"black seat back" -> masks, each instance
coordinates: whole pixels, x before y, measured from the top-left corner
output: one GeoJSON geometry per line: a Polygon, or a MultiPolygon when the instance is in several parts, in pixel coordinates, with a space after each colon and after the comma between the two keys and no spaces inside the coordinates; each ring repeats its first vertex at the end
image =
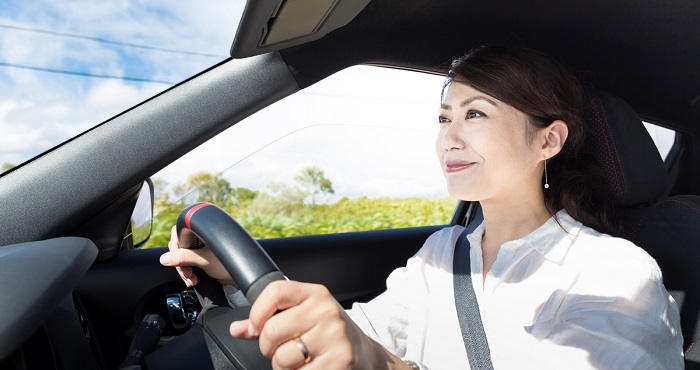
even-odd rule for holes
{"type": "Polygon", "coordinates": [[[587,136],[583,150],[601,165],[604,177],[602,187],[608,198],[613,200],[623,221],[621,230],[614,235],[628,239],[644,249],[656,259],[664,275],[664,284],[677,301],[681,310],[681,322],[686,352],[686,368],[700,368],[700,348],[693,349],[693,343],[699,338],[700,292],[700,197],[688,195],[664,197],[668,186],[667,173],[662,159],[648,132],[635,112],[622,100],[612,95],[593,89],[588,89],[584,104],[584,120],[587,126],[587,136]]]}

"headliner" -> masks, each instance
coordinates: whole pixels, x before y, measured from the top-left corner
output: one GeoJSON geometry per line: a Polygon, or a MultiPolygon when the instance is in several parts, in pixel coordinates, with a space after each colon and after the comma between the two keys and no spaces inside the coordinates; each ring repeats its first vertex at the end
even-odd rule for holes
{"type": "Polygon", "coordinates": [[[621,96],[646,120],[681,131],[700,133],[700,22],[700,2],[689,0],[656,1],[652,0],[618,0],[613,4],[607,0],[583,0],[526,2],[521,0],[486,1],[446,0],[374,0],[350,23],[319,40],[282,50],[282,55],[290,66],[302,89],[347,66],[363,63],[374,63],[443,73],[453,57],[463,54],[474,46],[493,40],[504,41],[514,40],[557,56],[576,71],[584,84],[594,86],[621,96]]]}

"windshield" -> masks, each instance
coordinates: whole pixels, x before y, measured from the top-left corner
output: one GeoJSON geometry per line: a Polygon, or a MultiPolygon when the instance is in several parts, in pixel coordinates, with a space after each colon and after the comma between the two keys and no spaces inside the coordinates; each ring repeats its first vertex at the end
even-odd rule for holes
{"type": "Polygon", "coordinates": [[[161,0],[147,1],[99,1],[3,0],[0,6],[0,122],[0,173],[26,161],[146,99],[227,58],[229,49],[245,4],[244,0],[206,0],[191,2],[161,0]]]}

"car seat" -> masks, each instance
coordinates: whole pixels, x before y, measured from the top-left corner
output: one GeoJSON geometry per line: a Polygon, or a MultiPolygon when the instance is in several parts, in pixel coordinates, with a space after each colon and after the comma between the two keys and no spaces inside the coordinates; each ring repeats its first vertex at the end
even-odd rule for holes
{"type": "Polygon", "coordinates": [[[634,110],[620,98],[595,89],[586,89],[583,116],[587,128],[583,151],[601,164],[604,179],[601,185],[607,197],[613,201],[618,212],[622,217],[622,228],[614,235],[630,240],[645,250],[656,259],[662,271],[665,285],[677,301],[681,312],[681,321],[687,369],[700,368],[700,342],[694,346],[700,335],[700,267],[700,196],[680,195],[665,197],[668,186],[668,177],[665,165],[652,139],[634,110]]]}

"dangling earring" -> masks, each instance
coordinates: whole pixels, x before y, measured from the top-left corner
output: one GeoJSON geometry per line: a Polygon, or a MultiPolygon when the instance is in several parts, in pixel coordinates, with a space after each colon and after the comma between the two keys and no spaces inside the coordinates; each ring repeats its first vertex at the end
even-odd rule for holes
{"type": "Polygon", "coordinates": [[[547,159],[545,155],[544,164],[544,169],[545,181],[544,188],[547,189],[549,188],[547,173],[546,165],[547,161],[547,159]]]}

